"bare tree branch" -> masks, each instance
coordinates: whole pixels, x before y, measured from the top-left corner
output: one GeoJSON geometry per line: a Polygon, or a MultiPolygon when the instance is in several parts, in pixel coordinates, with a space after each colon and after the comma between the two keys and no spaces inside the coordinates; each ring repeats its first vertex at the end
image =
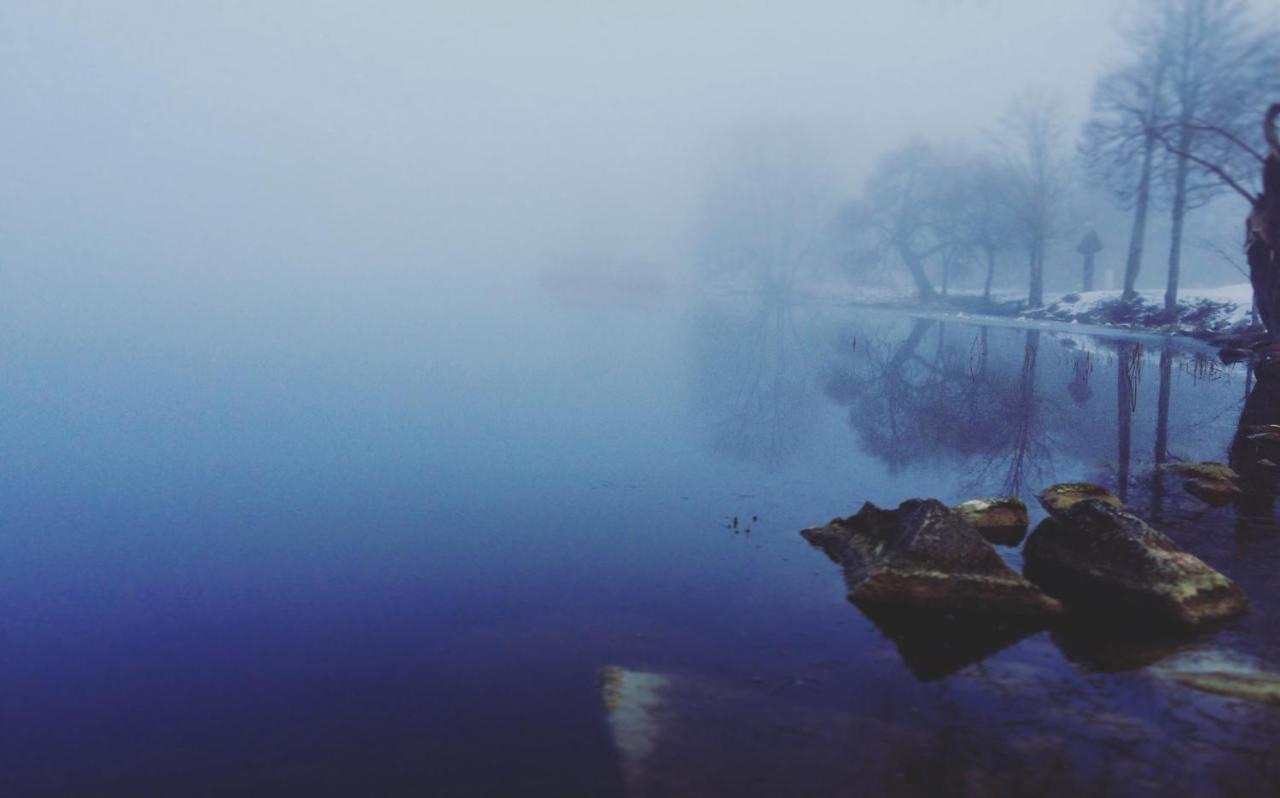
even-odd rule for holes
{"type": "Polygon", "coordinates": [[[1152,133],[1170,153],[1187,159],[1216,175],[1222,182],[1238,193],[1252,204],[1257,202],[1257,196],[1251,193],[1243,187],[1224,170],[1219,166],[1204,159],[1189,151],[1181,149],[1171,142],[1161,129],[1153,128],[1152,133]]]}

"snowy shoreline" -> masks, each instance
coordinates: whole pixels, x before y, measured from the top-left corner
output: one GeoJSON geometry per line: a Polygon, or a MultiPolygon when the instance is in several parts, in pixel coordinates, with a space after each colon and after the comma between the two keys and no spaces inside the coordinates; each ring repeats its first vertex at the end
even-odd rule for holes
{"type": "Polygon", "coordinates": [[[1123,302],[1117,290],[1062,294],[1052,298],[1043,308],[1029,309],[1013,297],[995,296],[989,304],[976,295],[954,295],[935,304],[920,304],[905,296],[859,296],[849,302],[851,306],[974,321],[992,320],[1005,323],[1083,325],[1102,331],[1165,336],[1176,335],[1211,340],[1258,333],[1252,318],[1252,287],[1248,282],[1215,288],[1186,290],[1180,295],[1178,319],[1174,324],[1164,320],[1164,290],[1139,291],[1137,301],[1123,302]]]}

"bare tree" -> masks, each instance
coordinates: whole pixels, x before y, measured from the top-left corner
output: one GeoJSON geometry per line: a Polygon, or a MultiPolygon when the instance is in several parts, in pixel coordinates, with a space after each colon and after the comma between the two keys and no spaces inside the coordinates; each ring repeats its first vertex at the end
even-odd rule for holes
{"type": "Polygon", "coordinates": [[[869,179],[862,198],[846,206],[841,222],[847,241],[845,263],[854,272],[889,266],[903,269],[915,285],[918,298],[925,303],[947,294],[951,280],[976,264],[985,268],[983,299],[989,302],[998,255],[1013,245],[1022,228],[1010,210],[1018,203],[1009,196],[1017,187],[1010,169],[994,159],[967,155],[943,156],[918,139],[882,157],[869,179]],[[941,280],[940,290],[933,280],[941,280]]]}
{"type": "Polygon", "coordinates": [[[959,213],[966,238],[973,253],[980,256],[985,270],[983,289],[983,302],[990,303],[998,255],[1013,245],[1018,234],[1017,221],[1006,199],[1012,190],[1011,174],[992,159],[979,157],[973,160],[966,167],[959,213]]]}
{"type": "Polygon", "coordinates": [[[1061,233],[1062,216],[1069,185],[1069,161],[1063,154],[1064,129],[1059,102],[1054,96],[1034,90],[1020,95],[1014,102],[1003,120],[1001,136],[1004,145],[1005,161],[1012,177],[1009,198],[1027,250],[1030,281],[1028,303],[1032,308],[1042,306],[1045,258],[1049,243],[1061,233]]]}
{"type": "Polygon", "coordinates": [[[1280,50],[1275,29],[1256,18],[1246,0],[1153,0],[1148,13],[1155,46],[1166,64],[1167,78],[1160,84],[1162,113],[1153,133],[1172,157],[1172,167],[1167,177],[1171,198],[1171,237],[1164,312],[1171,317],[1176,316],[1185,215],[1189,210],[1227,187],[1251,197],[1239,175],[1256,170],[1261,148],[1255,145],[1258,135],[1259,98],[1280,86],[1280,50]]]}
{"type": "Polygon", "coordinates": [[[945,170],[941,160],[927,144],[920,140],[914,140],[882,157],[867,182],[862,199],[847,205],[842,217],[842,225],[850,243],[845,261],[854,271],[881,266],[890,261],[896,261],[907,271],[915,287],[918,299],[925,303],[940,296],[926,268],[932,259],[941,257],[956,244],[947,225],[939,224],[939,175],[945,170]]]}
{"type": "Polygon", "coordinates": [[[1094,91],[1092,114],[1083,134],[1080,151],[1085,166],[1089,173],[1102,180],[1122,204],[1132,208],[1133,217],[1124,275],[1123,299],[1136,299],[1136,283],[1142,264],[1147,220],[1152,196],[1153,174],[1164,151],[1158,147],[1157,129],[1162,115],[1163,85],[1168,64],[1161,47],[1153,46],[1151,36],[1140,30],[1130,30],[1129,37],[1136,52],[1134,61],[1107,73],[1098,82],[1094,91]]]}
{"type": "Polygon", "coordinates": [[[744,280],[755,292],[783,299],[789,294],[802,270],[816,265],[826,254],[834,208],[829,169],[820,163],[814,148],[802,132],[789,128],[768,128],[745,131],[732,143],[727,160],[709,183],[696,233],[699,258],[705,273],[744,280]]]}

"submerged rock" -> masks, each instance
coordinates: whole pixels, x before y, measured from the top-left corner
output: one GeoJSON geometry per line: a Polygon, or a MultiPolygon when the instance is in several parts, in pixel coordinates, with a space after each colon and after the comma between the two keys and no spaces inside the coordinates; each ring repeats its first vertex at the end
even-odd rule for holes
{"type": "Polygon", "coordinates": [[[1007,566],[987,541],[956,512],[936,500],[913,499],[902,503],[896,510],[885,510],[867,502],[855,516],[834,520],[824,527],[802,530],[803,537],[844,568],[849,600],[861,607],[921,609],[938,611],[1035,617],[1060,612],[1061,605],[1007,566]]]}
{"type": "Polygon", "coordinates": [[[1252,673],[1227,671],[1201,671],[1199,672],[1170,672],[1165,674],[1165,678],[1180,684],[1203,691],[1249,701],[1271,704],[1280,704],[1280,673],[1256,672],[1252,673]]]}
{"type": "Polygon", "coordinates": [[[1237,616],[1247,610],[1248,601],[1241,587],[1135,516],[1100,498],[1079,502],[1040,523],[1024,547],[1026,577],[1067,604],[1106,612],[1109,616],[1134,614],[1150,621],[1183,626],[1196,626],[1237,616]]]}
{"type": "Polygon", "coordinates": [[[1122,501],[1107,489],[1096,484],[1080,482],[1076,483],[1061,483],[1053,485],[1041,492],[1037,498],[1046,511],[1053,515],[1063,512],[1079,502],[1089,499],[1099,499],[1117,507],[1123,507],[1122,501]]]}
{"type": "Polygon", "coordinates": [[[869,786],[870,794],[884,794],[901,781],[902,760],[924,761],[937,756],[928,728],[918,713],[891,722],[832,700],[799,672],[783,683],[752,684],[688,672],[657,672],[608,665],[600,677],[605,726],[616,751],[622,794],[632,798],[729,795],[739,798],[771,798],[788,795],[829,795],[847,783],[869,786]]]}
{"type": "Polygon", "coordinates": [[[1280,704],[1280,673],[1266,670],[1263,662],[1226,650],[1219,649],[1200,652],[1179,657],[1151,670],[1154,674],[1166,680],[1201,691],[1257,703],[1280,704]]]}
{"type": "Polygon", "coordinates": [[[994,543],[1011,546],[1021,542],[1026,533],[1029,523],[1027,506],[1019,498],[984,498],[967,501],[953,508],[964,520],[976,529],[988,540],[994,543]]]}
{"type": "Polygon", "coordinates": [[[1239,484],[1240,476],[1228,466],[1218,463],[1178,463],[1166,465],[1165,469],[1186,478],[1184,489],[1189,493],[1210,505],[1219,506],[1231,503],[1242,495],[1243,491],[1239,484]]]}

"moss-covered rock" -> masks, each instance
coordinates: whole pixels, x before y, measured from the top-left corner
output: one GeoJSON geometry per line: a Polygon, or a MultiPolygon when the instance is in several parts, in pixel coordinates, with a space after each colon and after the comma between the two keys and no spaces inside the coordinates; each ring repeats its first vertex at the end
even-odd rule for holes
{"type": "Polygon", "coordinates": [[[976,529],[988,540],[994,543],[1005,545],[1016,545],[1025,537],[1029,523],[1027,507],[1021,499],[1014,497],[1005,498],[984,498],[967,501],[958,505],[953,508],[964,520],[976,529]]]}
{"type": "Polygon", "coordinates": [[[1151,622],[1182,626],[1200,626],[1236,616],[1247,611],[1248,601],[1241,587],[1138,518],[1103,499],[1089,499],[1077,503],[1040,523],[1024,547],[1025,573],[1030,580],[1074,609],[1081,608],[1105,613],[1110,619],[1130,614],[1151,622]]]}
{"type": "Polygon", "coordinates": [[[806,539],[843,567],[850,601],[865,608],[888,607],[923,609],[947,612],[1034,616],[1054,614],[1062,610],[1059,604],[1007,566],[987,541],[955,511],[935,499],[905,501],[895,510],[885,510],[867,502],[855,516],[834,520],[825,526],[801,531],[806,539]]]}
{"type": "Polygon", "coordinates": [[[1166,465],[1165,469],[1184,477],[1184,489],[1192,495],[1213,506],[1219,506],[1231,503],[1244,494],[1239,484],[1240,477],[1233,469],[1220,463],[1206,462],[1204,463],[1177,463],[1166,465]]]}
{"type": "Polygon", "coordinates": [[[1052,515],[1063,512],[1079,502],[1089,499],[1099,499],[1117,507],[1123,507],[1121,500],[1104,487],[1091,483],[1076,482],[1078,483],[1061,483],[1053,485],[1041,492],[1037,497],[1042,506],[1052,515]]]}

